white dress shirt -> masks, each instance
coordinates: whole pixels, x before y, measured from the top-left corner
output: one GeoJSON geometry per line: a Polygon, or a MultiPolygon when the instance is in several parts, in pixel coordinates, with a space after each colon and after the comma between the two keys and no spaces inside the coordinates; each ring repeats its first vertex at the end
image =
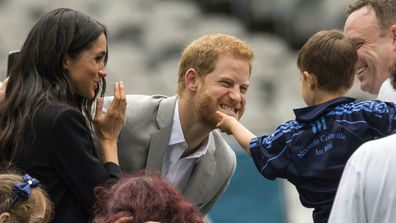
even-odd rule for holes
{"type": "Polygon", "coordinates": [[[361,145],[353,154],[349,159],[344,170],[333,205],[328,223],[388,223],[396,221],[396,176],[395,172],[396,166],[396,134],[379,139],[367,142],[361,145]]]}
{"type": "Polygon", "coordinates": [[[200,146],[195,152],[186,157],[180,158],[184,152],[188,147],[186,142],[184,136],[180,123],[179,113],[178,108],[178,100],[175,106],[175,110],[173,120],[172,128],[168,149],[165,154],[162,169],[162,177],[175,186],[182,192],[183,192],[192,173],[194,166],[206,153],[208,149],[208,144],[209,140],[213,140],[210,132],[208,137],[200,146]]]}
{"type": "Polygon", "coordinates": [[[387,102],[391,102],[396,103],[396,91],[391,84],[391,81],[392,80],[388,79],[381,85],[381,87],[378,94],[377,99],[383,101],[387,102]]]}

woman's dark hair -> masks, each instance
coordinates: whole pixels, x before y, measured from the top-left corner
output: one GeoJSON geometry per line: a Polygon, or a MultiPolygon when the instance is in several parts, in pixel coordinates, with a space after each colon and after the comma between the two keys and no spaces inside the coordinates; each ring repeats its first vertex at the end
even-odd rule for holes
{"type": "MultiPolygon", "coordinates": [[[[9,73],[10,77],[7,85],[6,96],[4,100],[0,102],[0,165],[7,165],[15,159],[22,149],[25,142],[26,133],[32,126],[37,113],[44,105],[59,104],[68,104],[78,109],[85,114],[89,122],[92,123],[91,110],[95,97],[90,99],[74,94],[72,91],[68,74],[63,67],[65,57],[76,58],[85,50],[90,49],[101,34],[107,35],[106,29],[102,24],[78,11],[65,8],[60,8],[51,11],[41,17],[31,30],[20,51],[9,73]]],[[[96,97],[100,92],[103,96],[105,89],[105,82],[102,77],[102,86],[96,90],[95,95],[96,97]]],[[[107,62],[108,52],[106,49],[105,62],[107,62]]]]}
{"type": "Polygon", "coordinates": [[[134,176],[123,176],[115,184],[108,186],[97,187],[95,191],[96,199],[96,203],[94,207],[94,214],[93,223],[112,223],[122,217],[133,217],[132,223],[142,223],[148,221],[154,221],[170,223],[204,223],[203,218],[194,205],[189,202],[172,186],[155,174],[149,173],[145,175],[142,172],[134,176]]]}

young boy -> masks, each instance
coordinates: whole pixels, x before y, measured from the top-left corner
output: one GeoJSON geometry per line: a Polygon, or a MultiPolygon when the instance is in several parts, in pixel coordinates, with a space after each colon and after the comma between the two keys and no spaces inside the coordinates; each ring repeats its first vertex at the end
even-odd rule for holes
{"type": "Polygon", "coordinates": [[[298,55],[297,64],[300,71],[300,78],[302,86],[302,95],[308,107],[295,109],[296,120],[289,121],[281,125],[271,135],[257,137],[243,126],[234,118],[220,112],[216,113],[221,121],[216,125],[223,132],[232,133],[246,152],[252,156],[256,166],[263,176],[272,180],[278,177],[287,179],[295,185],[300,195],[301,202],[305,207],[314,208],[313,217],[315,223],[322,223],[327,221],[343,169],[349,157],[363,142],[392,134],[396,126],[396,105],[377,101],[368,101],[356,103],[354,98],[344,97],[353,84],[357,57],[356,46],[340,32],[335,30],[320,31],[312,36],[301,49],[298,55]]]}

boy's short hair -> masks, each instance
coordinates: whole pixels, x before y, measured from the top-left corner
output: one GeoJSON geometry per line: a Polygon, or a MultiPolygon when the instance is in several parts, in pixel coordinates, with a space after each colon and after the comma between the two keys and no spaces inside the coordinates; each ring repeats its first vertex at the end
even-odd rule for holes
{"type": "Polygon", "coordinates": [[[185,87],[184,82],[184,77],[187,70],[191,68],[195,69],[201,77],[205,76],[209,73],[213,71],[217,62],[219,55],[223,53],[229,53],[234,56],[239,58],[246,59],[249,63],[249,74],[251,73],[253,56],[253,50],[249,47],[247,43],[233,36],[219,33],[220,34],[216,34],[206,35],[192,42],[186,47],[182,53],[179,64],[178,77],[178,95],[180,96],[185,87]]]}
{"type": "Polygon", "coordinates": [[[332,92],[344,89],[350,89],[353,84],[355,72],[355,65],[357,61],[357,50],[353,41],[345,37],[342,32],[335,30],[326,30],[315,33],[312,37],[311,36],[300,50],[297,59],[297,65],[301,72],[306,71],[315,75],[317,79],[319,88],[328,91],[332,92]]]}

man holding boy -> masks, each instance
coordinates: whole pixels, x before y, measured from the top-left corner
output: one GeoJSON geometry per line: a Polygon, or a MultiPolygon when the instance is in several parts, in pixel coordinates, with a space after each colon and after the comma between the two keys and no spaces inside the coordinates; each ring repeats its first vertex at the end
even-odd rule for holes
{"type": "Polygon", "coordinates": [[[317,32],[307,41],[298,54],[297,64],[300,71],[300,78],[302,86],[302,95],[308,107],[295,109],[296,120],[289,121],[281,125],[270,135],[257,137],[248,130],[234,118],[218,111],[218,116],[222,119],[217,126],[224,132],[232,133],[247,153],[251,155],[260,173],[268,179],[285,178],[295,185],[300,195],[301,202],[305,207],[314,208],[313,217],[315,223],[323,223],[327,222],[340,178],[346,162],[353,152],[364,142],[381,137],[392,134],[396,128],[396,108],[395,104],[376,101],[368,101],[356,103],[354,98],[344,97],[353,84],[357,54],[354,43],[349,39],[345,38],[341,32],[334,30],[317,32]]]}
{"type": "Polygon", "coordinates": [[[338,188],[329,219],[329,223],[385,223],[394,222],[396,218],[396,204],[395,200],[396,190],[396,176],[394,172],[396,168],[396,134],[395,134],[376,140],[369,141],[360,146],[351,156],[346,165],[338,188]]]}
{"type": "MultiPolygon", "coordinates": [[[[387,137],[365,143],[357,149],[347,162],[337,192],[329,220],[329,223],[357,222],[361,223],[372,222],[380,223],[393,222],[396,216],[394,197],[396,191],[394,185],[396,181],[393,172],[396,162],[396,134],[387,137]]],[[[361,59],[360,67],[363,67],[358,74],[362,84],[370,85],[370,80],[378,80],[376,85],[380,86],[378,95],[378,99],[396,103],[396,35],[396,0],[358,0],[348,7],[348,17],[344,28],[345,34],[359,42],[358,54],[361,59]],[[386,80],[381,85],[381,80],[386,80]]]]}
{"type": "Polygon", "coordinates": [[[234,153],[222,137],[220,132],[215,130],[218,119],[214,113],[218,110],[239,119],[244,112],[253,58],[253,53],[246,43],[234,37],[223,34],[215,34],[201,37],[188,45],[182,53],[179,66],[177,95],[170,97],[158,96],[127,95],[128,106],[126,111],[127,119],[126,125],[121,132],[118,144],[120,166],[124,172],[133,173],[143,169],[158,171],[166,179],[174,185],[192,202],[196,204],[202,214],[206,214],[220,197],[228,186],[236,167],[236,158],[234,153]]]}

